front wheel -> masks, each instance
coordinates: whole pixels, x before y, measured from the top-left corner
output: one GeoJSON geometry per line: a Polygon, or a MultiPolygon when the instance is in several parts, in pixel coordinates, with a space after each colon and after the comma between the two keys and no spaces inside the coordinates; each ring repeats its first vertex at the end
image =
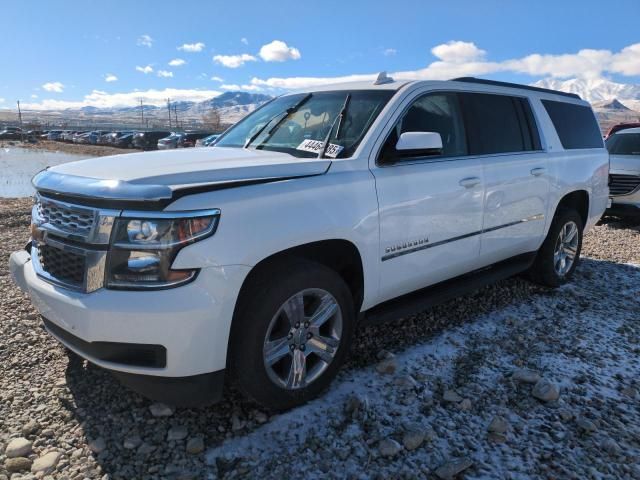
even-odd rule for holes
{"type": "Polygon", "coordinates": [[[556,214],[551,225],[546,239],[538,252],[530,273],[533,280],[546,286],[558,287],[570,279],[579,262],[583,236],[583,221],[578,212],[572,209],[561,209],[556,214]]]}
{"type": "Polygon", "coordinates": [[[290,408],[308,401],[328,386],[346,357],[354,328],[354,309],[350,290],[339,274],[323,265],[303,260],[287,260],[263,271],[250,279],[240,298],[232,330],[229,361],[234,379],[242,392],[267,407],[279,410],[290,408]]]}

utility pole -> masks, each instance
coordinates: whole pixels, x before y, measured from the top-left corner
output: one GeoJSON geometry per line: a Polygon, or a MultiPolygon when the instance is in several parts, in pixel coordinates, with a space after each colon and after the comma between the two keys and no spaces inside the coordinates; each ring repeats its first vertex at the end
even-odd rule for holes
{"type": "Polygon", "coordinates": [[[177,111],[177,105],[174,104],[174,112],[176,128],[179,128],[178,116],[177,111]]]}
{"type": "Polygon", "coordinates": [[[20,105],[20,101],[18,99],[17,104],[18,111],[21,136],[21,141],[24,142],[24,140],[23,125],[21,111],[20,105]]]}
{"type": "Polygon", "coordinates": [[[171,109],[170,98],[167,98],[167,105],[169,117],[169,129],[171,130],[172,125],[171,114],[171,109]]]}
{"type": "Polygon", "coordinates": [[[143,104],[143,100],[144,99],[140,98],[140,102],[141,118],[141,125],[144,129],[144,113],[143,104]]]}

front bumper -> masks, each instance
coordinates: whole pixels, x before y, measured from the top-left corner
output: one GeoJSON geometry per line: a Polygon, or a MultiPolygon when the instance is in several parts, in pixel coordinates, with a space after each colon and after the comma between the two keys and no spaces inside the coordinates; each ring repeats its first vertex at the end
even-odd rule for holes
{"type": "Polygon", "coordinates": [[[13,252],[10,258],[10,270],[15,283],[30,296],[33,304],[46,320],[45,325],[49,333],[68,348],[97,365],[120,373],[162,378],[192,377],[225,370],[229,334],[236,298],[249,269],[245,266],[209,267],[202,269],[194,281],[186,285],[172,289],[151,291],[129,291],[101,289],[91,293],[82,293],[51,284],[38,277],[34,270],[29,254],[25,251],[13,252]],[[152,362],[149,358],[153,358],[162,348],[164,357],[163,361],[152,362]],[[123,345],[116,348],[117,354],[110,347],[114,344],[123,345]],[[132,345],[131,355],[127,355],[127,345],[132,345]]]}

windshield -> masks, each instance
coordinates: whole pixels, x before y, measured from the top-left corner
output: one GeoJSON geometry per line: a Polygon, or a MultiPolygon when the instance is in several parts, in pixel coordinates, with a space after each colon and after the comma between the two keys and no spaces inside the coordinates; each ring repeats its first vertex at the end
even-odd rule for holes
{"type": "Polygon", "coordinates": [[[610,154],[619,155],[640,155],[640,133],[619,133],[608,138],[605,143],[610,154]]]}
{"type": "Polygon", "coordinates": [[[246,144],[250,148],[285,152],[297,157],[316,157],[322,152],[325,140],[331,128],[340,123],[340,127],[333,129],[325,155],[332,158],[351,156],[374,120],[395,92],[387,90],[363,90],[361,91],[337,91],[287,95],[278,98],[268,103],[248,116],[227,132],[216,142],[215,147],[243,148],[246,144]],[[351,96],[342,122],[335,122],[345,105],[347,95],[351,96]]]}

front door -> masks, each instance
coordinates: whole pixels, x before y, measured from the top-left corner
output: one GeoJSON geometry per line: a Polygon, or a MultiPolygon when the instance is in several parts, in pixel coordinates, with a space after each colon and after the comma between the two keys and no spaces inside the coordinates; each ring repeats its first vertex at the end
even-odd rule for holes
{"type": "Polygon", "coordinates": [[[484,179],[482,159],[467,157],[466,137],[457,94],[453,93],[429,93],[415,96],[407,102],[405,110],[388,134],[372,170],[375,177],[379,206],[380,238],[380,302],[467,272],[475,268],[478,262],[483,215],[484,179]],[[438,132],[442,137],[443,151],[435,155],[431,152],[416,152],[400,155],[394,148],[401,133],[412,132],[438,132]]]}

